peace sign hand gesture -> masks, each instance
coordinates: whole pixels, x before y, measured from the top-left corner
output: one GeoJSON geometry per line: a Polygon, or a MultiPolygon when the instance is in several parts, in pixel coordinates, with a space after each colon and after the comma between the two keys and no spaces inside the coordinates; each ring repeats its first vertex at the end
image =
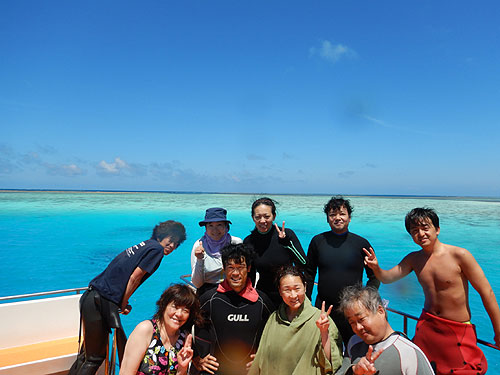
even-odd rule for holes
{"type": "Polygon", "coordinates": [[[373,269],[377,269],[379,266],[377,258],[374,251],[372,247],[369,247],[369,249],[363,248],[364,254],[365,252],[364,264],[370,268],[373,269]]]}
{"type": "Polygon", "coordinates": [[[278,233],[278,235],[280,239],[284,239],[286,237],[285,228],[285,221],[283,221],[281,230],[279,227],[275,222],[275,227],[278,233]]]}
{"type": "Polygon", "coordinates": [[[321,332],[328,332],[329,324],[329,320],[328,318],[332,310],[333,306],[331,304],[329,308],[325,313],[325,301],[323,301],[322,304],[321,312],[320,316],[316,322],[317,327],[319,328],[321,332]]]}
{"type": "Polygon", "coordinates": [[[185,341],[183,348],[178,352],[177,357],[178,366],[177,373],[179,375],[187,374],[188,367],[191,360],[193,356],[193,351],[191,347],[192,343],[192,335],[188,334],[185,341]]]}
{"type": "Polygon", "coordinates": [[[376,374],[377,370],[374,365],[375,360],[381,355],[384,350],[385,349],[381,349],[374,353],[373,352],[373,347],[371,344],[366,354],[353,368],[353,373],[356,375],[371,375],[376,374]]]}

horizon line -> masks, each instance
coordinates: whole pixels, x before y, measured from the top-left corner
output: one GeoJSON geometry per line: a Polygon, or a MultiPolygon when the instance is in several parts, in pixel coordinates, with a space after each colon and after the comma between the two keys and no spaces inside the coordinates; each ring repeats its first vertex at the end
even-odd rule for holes
{"type": "Polygon", "coordinates": [[[151,193],[174,194],[212,194],[249,195],[257,195],[304,196],[330,196],[341,195],[351,197],[387,197],[410,198],[423,198],[472,199],[477,200],[483,199],[488,200],[498,200],[500,197],[488,196],[447,195],[430,195],[394,194],[352,194],[346,193],[342,194],[320,193],[282,193],[260,192],[254,192],[250,193],[246,192],[228,192],[206,191],[191,191],[147,190],[124,190],[102,189],[48,189],[0,188],[0,192],[31,192],[76,193],[100,193],[104,194],[123,193],[151,193]]]}

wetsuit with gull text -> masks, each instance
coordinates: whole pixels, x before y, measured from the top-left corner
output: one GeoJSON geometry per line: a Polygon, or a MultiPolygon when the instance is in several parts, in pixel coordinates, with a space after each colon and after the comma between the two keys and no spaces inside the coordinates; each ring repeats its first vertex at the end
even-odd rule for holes
{"type": "Polygon", "coordinates": [[[202,310],[207,320],[206,326],[195,331],[195,354],[204,357],[208,354],[215,356],[219,364],[218,375],[246,374],[246,365],[250,360],[250,355],[256,353],[261,335],[268,318],[274,310],[272,303],[264,293],[255,290],[254,298],[248,297],[255,301],[247,300],[247,293],[238,294],[232,290],[221,291],[221,287],[208,290],[200,299],[202,310]]]}

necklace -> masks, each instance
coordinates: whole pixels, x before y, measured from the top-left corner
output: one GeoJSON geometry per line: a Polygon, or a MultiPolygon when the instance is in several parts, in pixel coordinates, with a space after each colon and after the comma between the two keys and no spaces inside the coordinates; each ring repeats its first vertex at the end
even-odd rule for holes
{"type": "Polygon", "coordinates": [[[162,340],[164,346],[166,350],[168,350],[173,347],[179,336],[179,332],[177,331],[170,335],[167,330],[163,324],[159,323],[158,325],[159,325],[160,336],[162,340]]]}

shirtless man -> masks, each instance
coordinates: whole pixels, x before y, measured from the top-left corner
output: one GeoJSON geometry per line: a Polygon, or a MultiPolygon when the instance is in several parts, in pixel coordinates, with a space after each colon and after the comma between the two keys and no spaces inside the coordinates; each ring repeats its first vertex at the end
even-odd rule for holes
{"type": "Polygon", "coordinates": [[[416,244],[421,246],[421,250],[410,253],[397,265],[389,270],[381,270],[373,249],[365,249],[365,264],[373,270],[376,277],[383,283],[392,283],[414,271],[423,289],[425,298],[424,308],[417,325],[414,341],[424,352],[431,362],[435,364],[437,374],[447,373],[460,374],[486,374],[487,364],[484,355],[478,347],[474,326],[470,322],[471,316],[468,298],[468,281],[480,295],[484,306],[491,320],[495,335],[495,344],[500,347],[500,311],[493,291],[481,268],[467,249],[441,243],[438,238],[440,230],[438,217],[434,210],[427,208],[415,208],[406,215],[405,224],[407,230],[416,244]]]}

